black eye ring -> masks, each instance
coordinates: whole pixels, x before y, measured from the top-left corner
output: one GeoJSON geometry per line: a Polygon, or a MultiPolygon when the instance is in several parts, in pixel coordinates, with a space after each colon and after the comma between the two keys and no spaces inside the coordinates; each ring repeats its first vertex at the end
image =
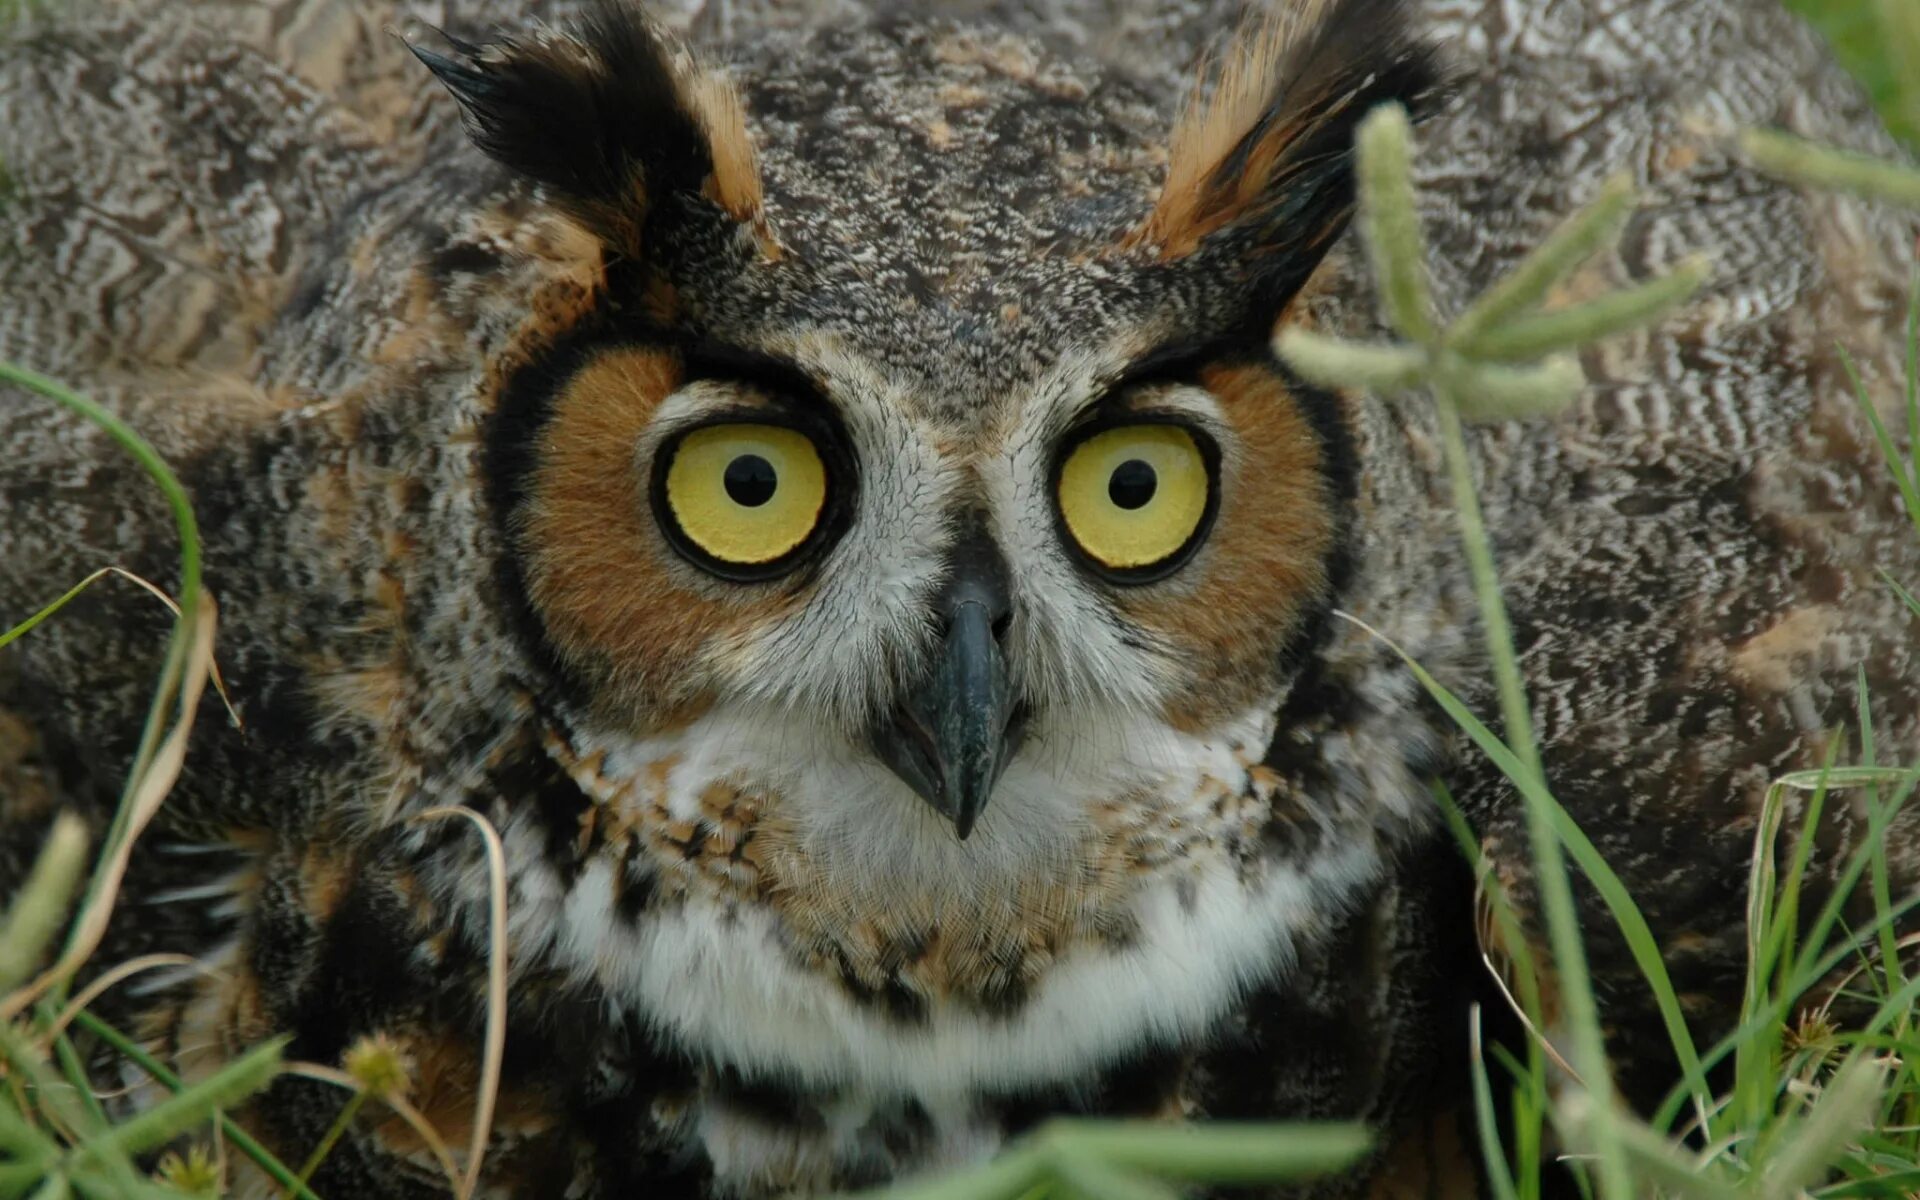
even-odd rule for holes
{"type": "Polygon", "coordinates": [[[1103,406],[1104,411],[1095,419],[1073,429],[1056,447],[1047,479],[1056,537],[1079,567],[1102,582],[1128,587],[1160,582],[1184,568],[1210,536],[1219,509],[1221,452],[1214,438],[1185,414],[1153,411],[1131,411],[1103,406]],[[1207,475],[1207,495],[1199,521],[1180,547],[1167,556],[1143,567],[1117,569],[1099,562],[1081,546],[1068,527],[1060,501],[1061,476],[1066,463],[1082,443],[1112,429],[1141,425],[1169,425],[1181,429],[1194,441],[1207,475]]]}
{"type": "Polygon", "coordinates": [[[648,497],[655,522],[669,546],[682,558],[716,578],[735,583],[759,583],[779,579],[820,561],[825,552],[842,537],[851,523],[857,492],[857,472],[836,420],[813,413],[776,408],[742,407],[711,415],[672,433],[653,453],[648,497]],[[806,537],[790,551],[764,563],[743,563],[718,559],[695,542],[680,525],[667,496],[668,475],[682,442],[699,430],[749,423],[789,429],[807,438],[819,456],[825,476],[825,494],[818,519],[806,537]]]}

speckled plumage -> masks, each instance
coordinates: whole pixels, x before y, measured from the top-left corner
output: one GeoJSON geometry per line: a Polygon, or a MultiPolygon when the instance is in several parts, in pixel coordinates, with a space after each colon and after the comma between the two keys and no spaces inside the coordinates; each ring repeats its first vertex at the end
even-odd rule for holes
{"type": "MultiPolygon", "coordinates": [[[[456,106],[385,27],[397,23],[453,77],[494,60],[461,47],[541,18],[568,29],[575,5],[144,2],[28,18],[2,40],[0,355],[58,376],[120,410],[176,463],[204,521],[224,671],[245,729],[209,701],[185,778],[141,850],[102,962],[160,947],[200,954],[221,977],[156,976],[118,989],[111,1008],[189,1074],[274,1031],[321,1062],[375,1029],[402,1038],[419,1064],[421,1108],[462,1145],[477,1061],[485,886],[470,833],[405,818],[449,802],[488,814],[509,849],[514,976],[507,1078],[487,1179],[495,1195],[747,1194],[846,1187],[978,1158],[1051,1112],[1372,1119],[1386,1147],[1335,1192],[1471,1191],[1458,1088],[1466,997],[1482,984],[1466,885],[1424,790],[1444,778],[1525,896],[1524,832],[1516,803],[1349,612],[1473,693],[1478,643],[1423,401],[1313,395],[1238,343],[1277,317],[1336,220],[1241,215],[1189,254],[1126,241],[1153,207],[1180,102],[1239,14],[1226,0],[956,4],[882,19],[858,3],[661,5],[656,12],[735,82],[758,160],[753,179],[662,188],[677,163],[647,160],[641,187],[583,205],[516,180],[468,146],[456,106]],[[862,459],[845,538],[795,584],[742,589],[661,553],[631,463],[717,384],[681,385],[715,342],[813,380],[862,459]],[[1221,517],[1190,567],[1151,588],[1102,591],[1059,555],[1043,466],[1066,425],[1145,353],[1199,345],[1202,360],[1124,393],[1211,422],[1225,445],[1221,517]],[[960,511],[980,511],[1014,578],[1009,650],[1032,730],[967,842],[875,762],[859,731],[910,686],[928,645],[925,611],[960,511]],[[660,325],[696,330],[693,351],[661,351],[660,325]]],[[[1748,850],[1766,781],[1818,759],[1866,671],[1884,753],[1911,751],[1918,717],[1908,617],[1874,568],[1910,577],[1920,558],[1833,352],[1843,341],[1889,406],[1910,227],[1868,206],[1772,184],[1732,160],[1717,130],[1762,121],[1884,152],[1889,143],[1810,34],[1768,2],[1425,2],[1415,23],[1455,74],[1452,97],[1423,128],[1419,167],[1441,303],[1457,308],[1619,169],[1650,193],[1620,247],[1569,290],[1647,277],[1697,249],[1717,258],[1708,293],[1658,328],[1587,352],[1582,400],[1558,420],[1475,431],[1486,500],[1554,787],[1642,902],[1702,1030],[1721,1030],[1737,1005],[1748,850]]],[[[0,878],[18,874],[53,804],[104,817],[137,732],[166,617],[148,596],[110,580],[0,657],[0,878]]],[[[4,621],[107,562],[170,581],[172,527],[139,473],[96,431],[12,391],[0,401],[4,621]]],[[[436,1195],[432,1160],[391,1120],[347,1138],[317,1182],[325,1195],[436,1195]]],[[[1624,952],[1594,907],[1595,964],[1630,1089],[1661,1083],[1663,1040],[1624,952]]],[[[1287,313],[1355,332],[1374,326],[1368,289],[1344,240],[1287,313]]],[[[338,1093],[283,1079],[247,1119],[294,1159],[332,1120],[338,1093]]],[[[1860,824],[1839,812],[1815,865],[1830,872],[1860,824]]],[[[765,406],[777,385],[726,385],[728,403],[765,406]]],[[[1911,880],[1916,837],[1902,825],[1893,860],[1911,880]]]]}

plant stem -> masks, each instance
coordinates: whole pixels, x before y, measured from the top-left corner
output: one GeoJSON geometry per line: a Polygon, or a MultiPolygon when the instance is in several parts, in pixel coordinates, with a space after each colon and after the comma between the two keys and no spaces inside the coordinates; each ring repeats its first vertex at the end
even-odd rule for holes
{"type": "MultiPolygon", "coordinates": [[[[217,1117],[222,1133],[237,1149],[284,1189],[301,1200],[321,1200],[316,1194],[274,1155],[224,1113],[217,1117]]],[[[76,1015],[75,1022],[107,1043],[173,1092],[185,1090],[184,1081],[131,1039],[89,1012],[82,1011],[76,1015]]]]}
{"type": "MultiPolygon", "coordinates": [[[[321,1140],[300,1169],[297,1180],[303,1184],[308,1182],[333,1149],[363,1105],[368,1094],[364,1088],[351,1094],[321,1140]]],[[[282,1195],[291,1196],[290,1189],[282,1195]]]]}
{"type": "MultiPolygon", "coordinates": [[[[1529,798],[1526,809],[1536,869],[1535,879],[1573,1041],[1573,1058],[1590,1096],[1589,1130],[1599,1164],[1601,1194],[1612,1200],[1629,1200],[1634,1195],[1632,1177],[1615,1127],[1609,1070],[1584,952],[1573,895],[1551,811],[1529,798]]],[[[1507,738],[1522,769],[1540,789],[1545,785],[1522,679],[1486,527],[1478,500],[1460,416],[1458,398],[1449,379],[1440,379],[1433,386],[1440,433],[1462,539],[1479,608],[1507,738]]]]}

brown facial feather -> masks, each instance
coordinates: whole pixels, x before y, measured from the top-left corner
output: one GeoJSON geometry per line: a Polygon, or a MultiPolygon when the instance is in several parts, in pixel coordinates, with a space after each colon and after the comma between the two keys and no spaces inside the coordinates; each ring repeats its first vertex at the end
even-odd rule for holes
{"type": "Polygon", "coordinates": [[[1236,463],[1224,464],[1219,511],[1208,543],[1177,580],[1185,586],[1122,593],[1118,602],[1129,617],[1179,649],[1191,683],[1170,700],[1166,716],[1178,729],[1205,731],[1256,703],[1272,688],[1277,657],[1328,585],[1327,564],[1338,522],[1320,438],[1298,400],[1275,372],[1259,364],[1204,367],[1199,378],[1220,404],[1242,445],[1236,463]]]}
{"type": "Polygon", "coordinates": [[[668,351],[625,347],[603,350],[562,385],[538,442],[524,510],[517,531],[529,593],[554,647],[571,666],[602,683],[605,698],[650,723],[678,723],[694,716],[706,704],[699,661],[708,648],[738,630],[759,626],[799,600],[785,592],[735,587],[724,589],[725,603],[689,585],[689,568],[677,562],[652,517],[646,464],[639,460],[640,446],[660,404],[682,382],[680,361],[668,351]]]}

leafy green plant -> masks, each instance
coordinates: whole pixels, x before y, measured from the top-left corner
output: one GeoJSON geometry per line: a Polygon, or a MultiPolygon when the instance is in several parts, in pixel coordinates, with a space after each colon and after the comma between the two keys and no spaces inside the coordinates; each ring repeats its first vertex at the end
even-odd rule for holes
{"type": "MultiPolygon", "coordinates": [[[[186,493],[157,452],[113,413],[35,373],[0,363],[0,381],[14,384],[67,407],[103,428],[142,465],[168,499],[180,537],[180,585],[166,659],[122,795],[91,872],[83,873],[87,836],[80,819],[65,813],[55,823],[35,867],[0,923],[0,1136],[0,1200],[23,1196],[139,1197],[170,1194],[135,1168],[133,1160],[216,1118],[217,1114],[269,1083],[280,1068],[281,1044],[264,1044],[190,1087],[168,1073],[155,1073],[176,1094],[118,1125],[109,1121],[81,1053],[67,1031],[70,1019],[125,1051],[138,1047],[86,1012],[62,1013],[74,977],[99,944],[133,845],[178,776],[202,687],[210,675],[214,608],[201,586],[198,531],[186,493]],[[64,926],[67,932],[52,966],[34,973],[64,926]],[[67,921],[76,887],[82,892],[77,912],[67,921]]],[[[0,646],[25,633],[77,594],[78,587],[0,636],[0,646]]],[[[235,1143],[273,1176],[291,1181],[291,1174],[249,1139],[235,1143]]]]}
{"type": "Polygon", "coordinates": [[[1240,1124],[1178,1125],[1141,1121],[1061,1120],[1053,1121],[985,1166],[926,1181],[902,1183],[885,1191],[890,1200],[1014,1200],[1038,1194],[1081,1200],[1175,1200],[1177,1184],[1235,1185],[1305,1180],[1350,1166],[1366,1153],[1373,1139],[1363,1127],[1349,1124],[1240,1124]]]}
{"type": "MultiPolygon", "coordinates": [[[[1446,465],[1505,730],[1502,740],[1410,657],[1406,660],[1420,682],[1517,786],[1526,804],[1536,882],[1569,1033],[1568,1065],[1582,1083],[1581,1103],[1557,1107],[1563,1134],[1590,1146],[1600,1195],[1623,1200],[1637,1192],[1631,1146],[1612,1096],[1606,1052],[1564,856],[1573,824],[1551,794],[1542,770],[1490,543],[1476,496],[1462,421],[1556,411],[1572,400],[1584,380],[1567,351],[1650,320],[1690,295],[1707,276],[1704,262],[1690,261],[1668,276],[1559,310],[1540,309],[1550,289],[1617,236],[1634,201],[1629,185],[1618,179],[1462,314],[1444,325],[1431,299],[1410,178],[1411,127],[1404,112],[1389,105],[1368,116],[1359,133],[1361,225],[1384,306],[1402,343],[1358,344],[1294,328],[1283,332],[1276,351],[1311,381],[1350,388],[1363,378],[1374,391],[1426,387],[1433,396],[1446,465]]],[[[1669,985],[1662,1006],[1684,1063],[1695,1056],[1669,985]]],[[[1516,1191],[1503,1161],[1489,1163],[1504,1194],[1516,1191]]],[[[1656,947],[1643,963],[1663,975],[1656,947]]],[[[1526,1014],[1538,1029],[1543,1017],[1538,1011],[1526,1014]]]]}
{"type": "MultiPolygon", "coordinates": [[[[100,943],[134,844],[176,781],[204,685],[220,683],[211,653],[216,609],[201,582],[199,534],[187,493],[155,450],[112,412],[34,372],[0,362],[0,382],[17,385],[68,408],[102,428],[140,463],[168,500],[181,541],[178,599],[115,567],[100,568],[14,627],[0,632],[0,648],[25,635],[94,583],[116,573],[150,590],[171,608],[176,618],[148,719],[103,846],[85,882],[77,913],[68,921],[73,892],[82,884],[87,832],[71,813],[57,819],[37,864],[0,923],[0,1200],[52,1200],[69,1195],[121,1200],[180,1194],[139,1171],[134,1161],[206,1125],[275,1182],[284,1196],[318,1200],[308,1182],[367,1101],[376,1099],[411,1125],[438,1160],[455,1195],[463,1199],[476,1191],[488,1141],[504,1051],[507,968],[504,857],[497,830],[471,809],[435,809],[414,820],[464,819],[474,824],[485,844],[490,892],[489,990],[482,1077],[465,1167],[461,1169],[427,1119],[405,1100],[405,1065],[393,1048],[368,1038],[348,1050],[345,1069],[282,1062],[280,1041],[260,1046],[190,1086],[128,1037],[86,1010],[86,1003],[141,962],[108,971],[69,1004],[70,987],[100,943]],[[337,1085],[349,1093],[332,1127],[295,1173],[223,1113],[285,1071],[337,1085]],[[174,1094],[118,1124],[110,1122],[87,1070],[87,1059],[67,1031],[75,1025],[174,1094]],[[67,935],[53,964],[33,974],[64,926],[67,935]]],[[[204,1173],[191,1152],[157,1164],[157,1178],[196,1187],[204,1173]]]]}
{"type": "MultiPolygon", "coordinates": [[[[1549,315],[1525,312],[1549,286],[1602,244],[1625,207],[1617,184],[1448,327],[1440,328],[1426,298],[1406,164],[1407,124],[1390,111],[1371,118],[1361,137],[1364,228],[1387,310],[1405,343],[1363,346],[1292,331],[1282,336],[1278,349],[1304,375],[1337,386],[1425,386],[1432,392],[1507,734],[1503,741],[1416,663],[1408,663],[1424,686],[1521,791],[1532,817],[1534,865],[1566,1019],[1572,1081],[1549,1100],[1542,1055],[1503,1060],[1516,1078],[1514,1110],[1522,1173],[1517,1182],[1491,1137],[1484,1147],[1494,1190],[1501,1197],[1529,1194],[1544,1115],[1604,1195],[1677,1194],[1893,1194],[1911,1185],[1920,1153],[1911,1114],[1920,1090],[1908,1053],[1916,986],[1902,978],[1896,922],[1912,905],[1892,903],[1886,860],[1886,831],[1920,775],[1874,765],[1871,714],[1863,691],[1859,707],[1862,767],[1790,775],[1773,788],[1753,869],[1750,970],[1741,1028],[1703,1055],[1694,1048],[1650,932],[1630,898],[1555,802],[1538,771],[1486,536],[1473,499],[1461,421],[1552,408],[1567,395],[1547,358],[1493,381],[1525,380],[1513,399],[1475,407],[1490,367],[1580,344],[1656,313],[1690,289],[1689,271],[1549,315]],[[1683,1078],[1650,1125],[1612,1109],[1589,987],[1584,977],[1556,843],[1562,844],[1606,900],[1666,1020],[1683,1078]],[[1867,791],[1868,834],[1800,946],[1794,946],[1799,893],[1824,796],[1841,788],[1867,791]],[[1821,986],[1844,961],[1861,960],[1848,978],[1870,984],[1876,1005],[1862,1028],[1844,1032],[1821,1024],[1787,1028],[1795,1010],[1832,1002],[1821,986]],[[1775,877],[1773,839],[1790,789],[1812,792],[1795,853],[1784,879],[1775,877]],[[1840,906],[1865,876],[1876,909],[1870,927],[1835,937],[1840,906]],[[1736,1065],[1731,1092],[1710,1096],[1704,1071],[1730,1056],[1736,1065]]],[[[1887,175],[1796,145],[1790,151],[1807,176],[1888,196],[1887,175]]],[[[1920,513],[1916,475],[1873,416],[1911,515],[1920,513]]],[[[1908,334],[1909,426],[1920,432],[1914,327],[1920,316],[1918,295],[1908,334]]],[[[1483,869],[1504,946],[1525,947],[1509,908],[1483,869]]],[[[1541,1030],[1537,980],[1516,989],[1531,1029],[1541,1030]]],[[[1492,1088],[1483,1070],[1475,1087],[1484,1127],[1493,1120],[1492,1088]]],[[[1524,982],[1535,967],[1522,961],[1513,967],[1524,982]]]]}

